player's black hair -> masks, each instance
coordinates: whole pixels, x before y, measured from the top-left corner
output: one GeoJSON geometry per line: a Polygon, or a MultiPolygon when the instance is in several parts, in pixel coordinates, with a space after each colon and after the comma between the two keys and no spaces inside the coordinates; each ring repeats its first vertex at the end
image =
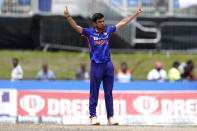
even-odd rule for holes
{"type": "Polygon", "coordinates": [[[193,61],[192,60],[188,60],[187,63],[187,65],[189,65],[193,63],[193,61]]]}
{"type": "Polygon", "coordinates": [[[188,60],[187,63],[187,69],[188,67],[191,72],[194,68],[194,64],[192,60],[188,60]]]}
{"type": "Polygon", "coordinates": [[[95,13],[92,17],[92,22],[95,22],[100,19],[104,18],[104,15],[101,13],[95,13]]]}
{"type": "Polygon", "coordinates": [[[123,65],[127,66],[127,63],[126,62],[122,62],[121,65],[122,67],[123,65]]]}
{"type": "Polygon", "coordinates": [[[177,61],[174,61],[173,66],[173,67],[177,67],[181,64],[177,61]]]}
{"type": "Polygon", "coordinates": [[[13,58],[13,62],[14,61],[18,62],[19,61],[18,58],[13,58]]]}

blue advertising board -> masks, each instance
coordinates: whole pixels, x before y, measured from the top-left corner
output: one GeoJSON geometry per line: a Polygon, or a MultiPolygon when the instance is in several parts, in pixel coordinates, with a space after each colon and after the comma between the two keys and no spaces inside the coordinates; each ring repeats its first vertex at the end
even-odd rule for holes
{"type": "MultiPolygon", "coordinates": [[[[0,83],[0,89],[9,89],[28,90],[89,90],[89,81],[69,81],[65,80],[51,81],[43,81],[31,80],[27,80],[12,82],[8,80],[1,80],[0,83]]],[[[186,90],[193,91],[197,90],[197,82],[182,81],[174,82],[164,82],[136,81],[131,81],[133,82],[125,83],[115,82],[114,85],[114,90],[119,91],[129,90],[140,91],[144,91],[148,90],[153,91],[188,91],[186,90]]],[[[100,90],[103,90],[102,85],[101,83],[101,87],[100,90]]]]}

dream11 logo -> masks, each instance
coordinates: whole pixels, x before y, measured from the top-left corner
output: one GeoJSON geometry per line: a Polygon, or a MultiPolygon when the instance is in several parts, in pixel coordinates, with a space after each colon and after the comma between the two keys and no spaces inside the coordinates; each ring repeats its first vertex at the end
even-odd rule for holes
{"type": "Polygon", "coordinates": [[[135,98],[133,105],[134,103],[134,107],[136,110],[137,111],[142,114],[144,115],[148,115],[152,113],[158,109],[159,105],[159,104],[158,100],[153,97],[147,96],[142,96],[138,97],[136,100],[135,98]]]}
{"type": "Polygon", "coordinates": [[[29,115],[33,116],[37,115],[35,114],[37,113],[43,109],[45,105],[45,100],[41,97],[37,95],[28,95],[24,96],[24,97],[20,99],[20,105],[23,110],[29,113],[29,115]]]}
{"type": "Polygon", "coordinates": [[[9,101],[10,98],[10,96],[9,92],[0,92],[0,103],[9,103],[10,99],[9,101]]]}

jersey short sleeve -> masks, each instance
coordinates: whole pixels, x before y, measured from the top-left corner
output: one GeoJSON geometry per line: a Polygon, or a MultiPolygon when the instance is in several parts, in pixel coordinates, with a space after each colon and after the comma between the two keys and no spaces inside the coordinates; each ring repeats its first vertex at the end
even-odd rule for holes
{"type": "Polygon", "coordinates": [[[116,26],[110,26],[108,27],[109,33],[109,34],[117,32],[116,31],[116,26]]]}
{"type": "Polygon", "coordinates": [[[82,28],[82,35],[84,35],[88,37],[91,33],[90,29],[88,28],[82,28]]]}

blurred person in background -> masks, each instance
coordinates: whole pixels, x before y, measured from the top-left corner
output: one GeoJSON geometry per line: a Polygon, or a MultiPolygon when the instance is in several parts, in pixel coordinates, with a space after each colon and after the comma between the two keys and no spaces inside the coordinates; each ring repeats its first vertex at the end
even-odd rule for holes
{"type": "Polygon", "coordinates": [[[155,0],[155,15],[159,15],[167,12],[168,10],[168,0],[155,0]],[[164,8],[164,11],[161,9],[164,8]]]}
{"type": "Polygon", "coordinates": [[[18,58],[13,58],[12,63],[14,68],[12,69],[11,76],[11,81],[22,80],[23,78],[23,70],[21,66],[20,67],[18,58]]]}
{"type": "Polygon", "coordinates": [[[159,61],[155,63],[155,68],[150,71],[147,76],[147,80],[152,81],[163,81],[167,80],[167,72],[163,69],[162,68],[162,63],[159,61]]]}
{"type": "Polygon", "coordinates": [[[126,62],[121,63],[121,69],[117,69],[116,72],[116,80],[120,82],[131,82],[129,81],[133,80],[133,73],[136,69],[143,61],[144,60],[142,60],[138,62],[130,69],[129,70],[126,62]]]}
{"type": "Polygon", "coordinates": [[[83,60],[80,64],[80,72],[79,70],[76,74],[76,80],[89,80],[90,76],[89,78],[89,71],[86,70],[87,63],[84,61],[83,60]]]}
{"type": "Polygon", "coordinates": [[[193,71],[193,70],[195,66],[194,62],[192,60],[188,60],[186,63],[186,66],[184,67],[184,71],[182,75],[181,76],[182,79],[185,80],[195,80],[195,75],[193,71]]]}
{"type": "Polygon", "coordinates": [[[37,80],[55,80],[55,77],[54,72],[48,69],[48,64],[46,63],[42,63],[42,70],[37,73],[37,78],[36,76],[37,80]]]}
{"type": "Polygon", "coordinates": [[[170,81],[174,81],[181,80],[181,74],[178,68],[180,64],[178,61],[174,61],[172,68],[168,71],[168,77],[170,81]]]}
{"type": "Polygon", "coordinates": [[[187,65],[185,62],[181,62],[181,63],[178,68],[182,76],[183,72],[184,74],[185,68],[187,65]]]}

